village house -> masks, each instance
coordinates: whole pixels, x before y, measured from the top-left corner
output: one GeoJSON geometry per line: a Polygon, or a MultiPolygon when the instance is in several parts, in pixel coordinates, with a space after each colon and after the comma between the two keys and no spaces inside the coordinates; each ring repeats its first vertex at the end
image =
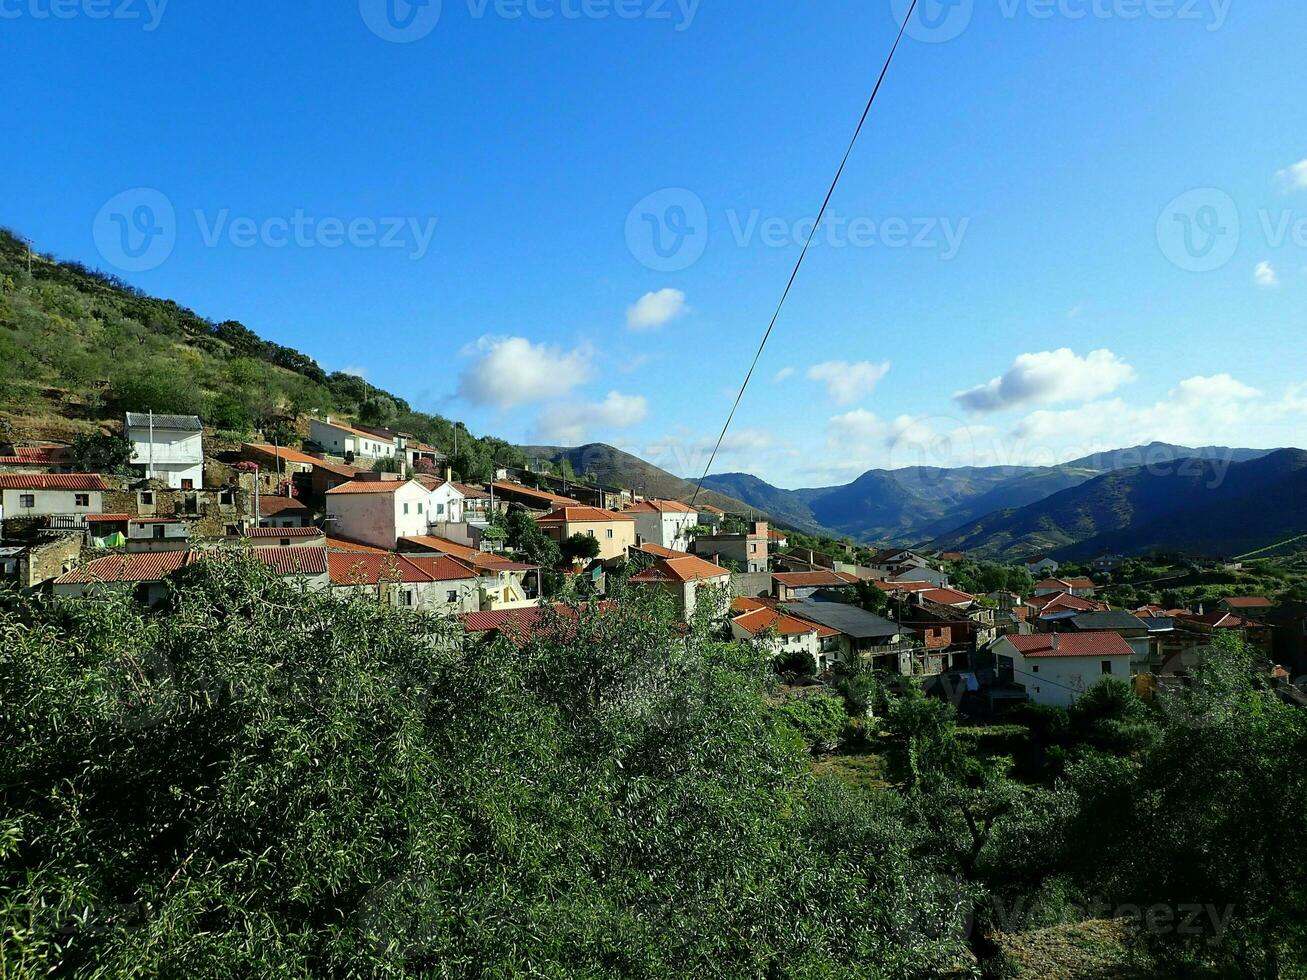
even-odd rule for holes
{"type": "Polygon", "coordinates": [[[1026,618],[1036,627],[1045,631],[1053,628],[1058,622],[1070,619],[1084,613],[1106,611],[1108,606],[1100,602],[1062,592],[1033,596],[1026,600],[1025,604],[1029,611],[1026,618]]]}
{"type": "Polygon", "coordinates": [[[158,480],[173,489],[196,489],[204,486],[203,424],[197,416],[126,412],[123,433],[132,448],[131,464],[145,480],[158,480]]]}
{"type": "Polygon", "coordinates": [[[357,459],[371,462],[381,459],[394,459],[398,453],[394,437],[381,436],[338,420],[334,422],[329,415],[324,419],[310,419],[310,441],[327,453],[343,458],[348,464],[357,459]]]}
{"type": "Polygon", "coordinates": [[[849,590],[859,581],[855,575],[830,570],[778,573],[772,574],[773,593],[776,599],[782,603],[804,599],[811,597],[820,590],[849,590]]]}
{"type": "Polygon", "coordinates": [[[770,571],[769,556],[769,530],[767,522],[754,522],[747,532],[736,534],[721,534],[703,535],[696,538],[692,545],[693,552],[702,557],[711,558],[715,557],[724,564],[730,562],[744,573],[765,573],[770,571]]]}
{"type": "Polygon", "coordinates": [[[873,554],[869,563],[871,568],[888,572],[893,576],[898,576],[912,569],[927,569],[931,567],[927,558],[909,549],[883,549],[873,554]]]}
{"type": "Polygon", "coordinates": [[[74,469],[71,447],[50,442],[31,446],[17,446],[10,444],[0,446],[0,473],[69,473],[74,469]]]}
{"type": "Polygon", "coordinates": [[[1036,597],[1064,593],[1079,597],[1091,596],[1094,592],[1096,587],[1092,580],[1086,577],[1076,577],[1061,579],[1047,579],[1036,582],[1034,586],[1034,593],[1036,597]]]}
{"type": "Polygon", "coordinates": [[[999,675],[1005,682],[1023,685],[1031,702],[1069,708],[1083,693],[1106,677],[1112,677],[1129,684],[1131,677],[1131,662],[1135,652],[1128,642],[1115,632],[1084,632],[1080,633],[1056,633],[1001,637],[994,645],[993,650],[999,675]]]}
{"type": "Polygon", "coordinates": [[[726,516],[727,512],[713,505],[704,503],[697,503],[697,509],[700,525],[719,531],[726,516]]]}
{"type": "Polygon", "coordinates": [[[448,473],[445,478],[419,473],[416,478],[427,490],[430,496],[428,508],[429,523],[433,525],[450,524],[460,524],[464,522],[464,494],[458,484],[454,483],[448,473]]]}
{"type": "Polygon", "coordinates": [[[327,557],[332,592],[343,597],[361,595],[395,608],[444,615],[480,611],[480,596],[477,572],[446,555],[410,555],[328,551],[327,557]]]}
{"type": "Polygon", "coordinates": [[[755,600],[741,598],[732,603],[731,633],[736,640],[760,642],[764,644],[772,657],[807,653],[811,657],[819,672],[824,672],[831,662],[823,650],[823,638],[835,635],[836,631],[785,613],[755,600]]]}
{"type": "Polygon", "coordinates": [[[104,494],[108,487],[101,476],[93,474],[0,474],[0,522],[22,520],[70,529],[83,526],[85,516],[104,512],[104,494]]]}
{"type": "Polygon", "coordinates": [[[0,548],[0,572],[5,582],[22,590],[36,589],[76,567],[82,553],[83,536],[75,531],[42,531],[20,544],[8,544],[0,548]]]}
{"type": "Polygon", "coordinates": [[[687,555],[682,557],[661,558],[650,567],[632,576],[629,581],[632,585],[663,590],[672,596],[676,606],[677,613],[684,622],[694,616],[701,602],[701,594],[705,589],[716,590],[720,598],[717,609],[712,610],[714,617],[724,614],[728,604],[731,581],[730,571],[696,556],[687,555]]]}
{"type": "Polygon", "coordinates": [[[324,548],[328,545],[325,534],[320,528],[308,526],[303,527],[295,526],[278,527],[274,526],[267,526],[246,529],[244,539],[253,547],[313,547],[324,548]]]}
{"type": "Polygon", "coordinates": [[[1151,655],[1152,642],[1149,626],[1138,617],[1126,611],[1115,610],[1085,613],[1075,616],[1061,625],[1077,632],[1113,632],[1121,636],[1132,647],[1134,654],[1132,665],[1135,673],[1149,671],[1152,662],[1151,655]]]}
{"type": "Polygon", "coordinates": [[[1239,597],[1227,597],[1220,600],[1217,607],[1222,611],[1243,616],[1263,615],[1274,607],[1274,603],[1268,598],[1261,596],[1243,596],[1239,597]]]}
{"type": "Polygon", "coordinates": [[[652,543],[668,548],[683,551],[688,549],[690,540],[689,529],[696,527],[699,522],[698,512],[680,501],[652,499],[629,504],[624,511],[634,517],[638,541],[652,543]]]}
{"type": "Polygon", "coordinates": [[[578,500],[543,490],[536,489],[501,480],[495,480],[490,483],[491,510],[505,511],[510,503],[517,503],[534,512],[552,512],[562,508],[582,506],[578,500]]]}
{"type": "Polygon", "coordinates": [[[891,621],[852,604],[807,599],[787,604],[784,608],[793,615],[818,624],[832,631],[832,635],[823,638],[823,655],[827,664],[859,662],[873,669],[902,674],[925,673],[924,669],[913,669],[913,653],[917,654],[916,660],[921,663],[923,651],[912,640],[912,632],[891,621]]]}
{"type": "MultiPolygon", "coordinates": [[[[53,584],[54,595],[84,597],[106,591],[127,592],[145,604],[153,606],[167,596],[167,578],[179,569],[195,562],[233,554],[229,552],[192,551],[179,550],[148,553],[114,554],[91,560],[56,578],[53,584]]],[[[323,548],[253,548],[241,553],[262,563],[277,575],[315,590],[325,588],[328,582],[327,554],[323,548]]]]}
{"type": "Polygon", "coordinates": [[[259,500],[259,514],[258,527],[284,528],[305,527],[311,523],[312,511],[301,501],[292,497],[261,494],[259,500]]]}
{"type": "Polygon", "coordinates": [[[337,486],[326,493],[326,529],[329,534],[385,549],[393,549],[399,538],[425,535],[429,527],[429,491],[418,481],[374,479],[358,479],[337,486]]]}
{"type": "Polygon", "coordinates": [[[598,560],[607,560],[621,556],[636,543],[636,519],[630,515],[581,506],[564,506],[539,519],[536,524],[552,539],[560,544],[577,534],[596,539],[599,543],[598,560]]]}
{"type": "Polygon", "coordinates": [[[1047,556],[1039,555],[1026,560],[1024,567],[1035,577],[1056,575],[1060,566],[1057,561],[1047,556]]]}
{"type": "Polygon", "coordinates": [[[788,534],[784,531],[773,527],[769,529],[768,535],[770,547],[774,551],[784,549],[788,547],[788,534]]]}
{"type": "Polygon", "coordinates": [[[337,463],[323,460],[314,462],[309,480],[309,492],[313,500],[319,502],[323,501],[327,492],[336,487],[360,478],[370,476],[370,471],[349,464],[337,463]]]}
{"type": "Polygon", "coordinates": [[[539,566],[514,561],[444,537],[430,534],[422,536],[401,538],[397,545],[400,552],[406,554],[444,554],[473,569],[479,576],[480,598],[479,610],[494,610],[518,608],[533,604],[537,601],[543,590],[542,573],[539,566]]]}

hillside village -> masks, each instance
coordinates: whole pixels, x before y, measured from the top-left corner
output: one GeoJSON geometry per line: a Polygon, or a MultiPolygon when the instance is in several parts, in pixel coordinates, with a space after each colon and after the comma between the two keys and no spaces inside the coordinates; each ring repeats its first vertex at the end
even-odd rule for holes
{"type": "Polygon", "coordinates": [[[1,562],[5,581],[21,590],[80,598],[125,591],[149,607],[165,599],[170,575],[214,551],[238,551],[306,589],[367,598],[391,607],[455,618],[469,637],[528,640],[547,607],[565,613],[570,604],[611,601],[638,589],[668,595],[682,621],[707,617],[728,637],[763,646],[786,677],[829,681],[849,666],[918,681],[978,717],[991,717],[1024,702],[1067,707],[1105,676],[1125,681],[1144,699],[1185,683],[1216,635],[1233,632],[1260,653],[1267,677],[1284,686],[1307,671],[1307,618],[1302,604],[1234,593],[1195,608],[1113,604],[1112,581],[1125,559],[1104,555],[1078,569],[1038,555],[1021,564],[982,569],[999,586],[984,592],[965,554],[895,548],[814,548],[806,535],[710,505],[655,498],[540,468],[496,464],[490,480],[461,480],[445,451],[404,432],[329,415],[302,419],[296,446],[254,440],[226,447],[199,416],[128,412],[96,447],[113,472],[83,472],[84,445],[18,441],[0,449],[1,562]]]}

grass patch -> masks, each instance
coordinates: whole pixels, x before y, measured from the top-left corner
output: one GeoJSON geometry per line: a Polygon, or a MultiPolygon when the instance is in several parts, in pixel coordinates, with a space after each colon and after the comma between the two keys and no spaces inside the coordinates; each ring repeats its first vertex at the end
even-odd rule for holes
{"type": "Polygon", "coordinates": [[[816,759],[812,765],[815,775],[828,775],[839,779],[856,788],[868,791],[888,788],[891,784],[886,779],[886,761],[882,755],[875,753],[834,753],[816,759]]]}

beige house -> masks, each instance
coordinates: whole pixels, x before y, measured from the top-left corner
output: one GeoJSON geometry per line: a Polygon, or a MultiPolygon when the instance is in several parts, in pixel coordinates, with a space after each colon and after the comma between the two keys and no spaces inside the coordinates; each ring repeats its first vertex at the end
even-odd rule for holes
{"type": "Polygon", "coordinates": [[[537,522],[541,529],[553,540],[560,543],[577,534],[597,539],[599,543],[599,559],[606,560],[621,557],[636,543],[636,521],[631,515],[582,506],[564,506],[541,518],[537,522]]]}
{"type": "Polygon", "coordinates": [[[713,611],[717,615],[724,614],[728,605],[731,577],[728,569],[694,556],[687,555],[683,557],[665,558],[658,561],[649,568],[631,577],[630,583],[651,588],[659,588],[669,593],[677,604],[678,613],[686,620],[693,616],[699,604],[701,589],[714,588],[719,590],[719,608],[713,611]]]}

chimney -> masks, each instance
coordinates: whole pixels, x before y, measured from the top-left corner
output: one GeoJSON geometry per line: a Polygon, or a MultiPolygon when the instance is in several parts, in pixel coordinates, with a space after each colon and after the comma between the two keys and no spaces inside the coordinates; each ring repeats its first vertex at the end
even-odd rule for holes
{"type": "Polygon", "coordinates": [[[331,424],[331,416],[328,414],[325,418],[325,423],[329,425],[331,424]]]}
{"type": "Polygon", "coordinates": [[[1060,637],[1059,633],[1055,632],[1051,634],[1051,649],[1056,652],[1060,647],[1060,637]]]}
{"type": "Polygon", "coordinates": [[[452,482],[452,466],[447,465],[445,468],[445,478],[446,482],[452,482]]]}

